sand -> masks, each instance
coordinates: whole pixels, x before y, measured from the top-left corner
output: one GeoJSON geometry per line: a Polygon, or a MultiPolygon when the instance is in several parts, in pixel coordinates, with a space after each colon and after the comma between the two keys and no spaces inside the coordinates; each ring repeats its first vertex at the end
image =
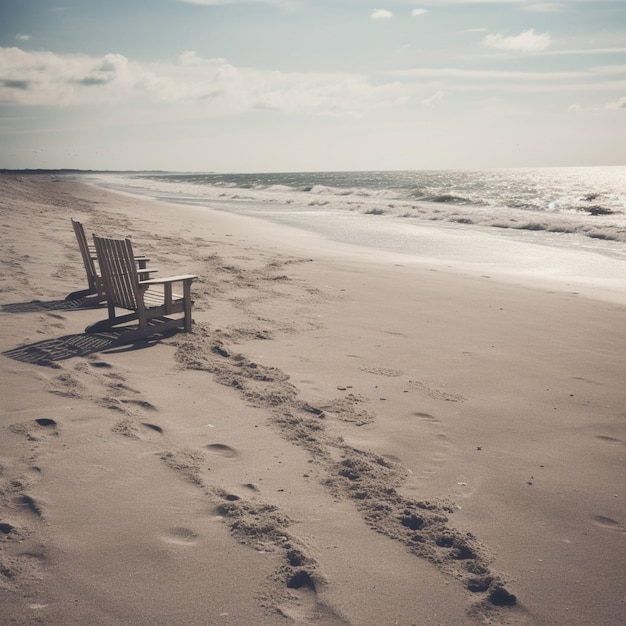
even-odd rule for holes
{"type": "Polygon", "coordinates": [[[529,288],[333,243],[297,231],[223,213],[118,195],[72,181],[43,175],[1,175],[2,274],[0,352],[0,621],[4,624],[317,624],[321,625],[626,624],[626,480],[626,306],[545,287],[529,288]],[[69,218],[81,219],[88,232],[132,238],[136,250],[150,257],[162,276],[193,272],[194,331],[122,346],[87,338],[84,327],[106,317],[106,309],[63,300],[87,284],[69,218]]]}

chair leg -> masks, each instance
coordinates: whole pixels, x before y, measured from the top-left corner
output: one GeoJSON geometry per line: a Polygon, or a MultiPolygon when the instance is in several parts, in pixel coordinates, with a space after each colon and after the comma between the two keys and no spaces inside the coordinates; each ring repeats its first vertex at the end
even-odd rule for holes
{"type": "Polygon", "coordinates": [[[186,332],[192,332],[192,320],[191,311],[192,307],[191,292],[191,286],[190,282],[185,282],[183,286],[184,308],[184,327],[186,332]]]}
{"type": "Polygon", "coordinates": [[[89,288],[87,289],[79,290],[72,292],[65,297],[65,300],[77,300],[85,298],[93,295],[97,295],[97,292],[89,288]]]}

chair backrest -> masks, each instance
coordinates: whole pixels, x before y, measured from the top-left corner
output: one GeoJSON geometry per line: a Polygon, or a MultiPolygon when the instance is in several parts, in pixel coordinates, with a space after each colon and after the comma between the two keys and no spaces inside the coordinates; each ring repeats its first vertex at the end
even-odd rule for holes
{"type": "Polygon", "coordinates": [[[82,223],[72,218],[71,220],[72,224],[86,271],[89,288],[94,291],[99,291],[100,285],[99,277],[89,247],[82,223]]]}
{"type": "Polygon", "coordinates": [[[131,310],[138,310],[143,304],[140,292],[137,271],[130,239],[111,239],[103,238],[93,235],[95,247],[109,306],[113,305],[131,310]]]}

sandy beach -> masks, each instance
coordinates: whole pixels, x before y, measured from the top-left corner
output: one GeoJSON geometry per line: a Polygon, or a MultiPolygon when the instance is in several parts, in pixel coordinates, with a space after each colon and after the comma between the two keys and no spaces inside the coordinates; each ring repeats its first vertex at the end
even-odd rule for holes
{"type": "Polygon", "coordinates": [[[70,179],[42,175],[0,175],[1,248],[0,355],[0,620],[1,624],[325,625],[620,625],[626,623],[626,306],[566,291],[510,284],[488,276],[449,272],[248,218],[114,194],[70,179]],[[136,251],[149,257],[161,276],[193,273],[194,331],[122,346],[87,340],[83,329],[106,316],[106,305],[86,307],[64,297],[86,286],[86,276],[70,221],[79,218],[88,233],[131,238],[136,251]]]}

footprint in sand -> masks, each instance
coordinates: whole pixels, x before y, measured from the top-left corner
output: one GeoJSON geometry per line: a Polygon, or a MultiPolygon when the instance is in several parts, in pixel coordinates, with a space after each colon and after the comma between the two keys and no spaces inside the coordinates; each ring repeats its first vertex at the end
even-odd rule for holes
{"type": "Polygon", "coordinates": [[[149,402],[144,400],[134,399],[120,398],[120,402],[127,405],[131,405],[149,411],[157,411],[156,407],[149,402]]]}
{"type": "Polygon", "coordinates": [[[40,518],[43,516],[42,510],[39,504],[29,495],[23,494],[24,495],[15,496],[12,500],[13,504],[25,511],[26,511],[40,518]]]}
{"type": "Polygon", "coordinates": [[[236,458],[238,455],[237,451],[228,445],[216,443],[217,444],[210,444],[206,446],[207,450],[214,453],[227,458],[236,458]]]}
{"type": "Polygon", "coordinates": [[[414,412],[414,416],[418,417],[423,420],[426,421],[433,423],[439,423],[439,420],[435,417],[427,413],[419,412],[414,412]]]}
{"type": "Polygon", "coordinates": [[[450,402],[462,402],[466,400],[465,396],[451,392],[436,384],[431,382],[419,380],[410,380],[409,385],[423,393],[427,396],[433,399],[450,402]]]}
{"type": "Polygon", "coordinates": [[[193,545],[197,542],[199,535],[192,530],[184,527],[175,527],[170,529],[162,536],[162,540],[167,543],[181,545],[193,545]]]}
{"type": "Polygon", "coordinates": [[[34,421],[40,426],[45,427],[55,427],[56,423],[54,419],[48,418],[38,418],[34,421]]]}
{"type": "Polygon", "coordinates": [[[92,361],[88,364],[92,367],[100,369],[109,369],[113,367],[108,363],[103,361],[102,361],[92,361]]]}
{"type": "Polygon", "coordinates": [[[404,373],[402,370],[384,367],[375,365],[377,366],[359,367],[360,370],[371,374],[388,377],[401,377],[404,373]]]}
{"type": "Polygon", "coordinates": [[[145,441],[153,441],[155,433],[162,435],[164,430],[156,424],[148,422],[138,422],[130,416],[127,416],[116,423],[111,431],[127,437],[131,439],[139,439],[145,441]]]}
{"type": "Polygon", "coordinates": [[[286,586],[290,591],[289,599],[279,604],[278,608],[280,613],[298,623],[320,621],[329,626],[345,626],[349,623],[319,599],[315,581],[311,575],[305,569],[300,569],[288,577],[286,586]]]}
{"type": "Polygon", "coordinates": [[[611,518],[605,516],[597,515],[592,517],[592,520],[595,525],[606,530],[614,532],[622,533],[626,533],[626,528],[621,524],[617,521],[611,518]]]}
{"type": "Polygon", "coordinates": [[[163,428],[155,424],[146,422],[142,422],[141,425],[151,430],[161,434],[163,433],[163,428]]]}
{"type": "MultiPolygon", "coordinates": [[[[441,432],[434,433],[436,446],[433,446],[431,455],[429,459],[425,460],[425,465],[422,471],[422,475],[429,478],[439,474],[443,465],[448,457],[450,444],[445,433],[441,432]]],[[[435,427],[440,427],[441,421],[431,414],[423,412],[413,412],[414,416],[435,427]]]]}
{"type": "Polygon", "coordinates": [[[604,442],[609,444],[618,445],[623,443],[623,441],[617,438],[611,437],[610,436],[598,435],[597,438],[598,439],[604,442]]]}
{"type": "Polygon", "coordinates": [[[37,418],[37,419],[27,422],[10,425],[8,429],[17,434],[23,435],[28,439],[32,441],[40,441],[45,439],[46,430],[47,431],[55,435],[59,435],[56,429],[57,423],[54,419],[48,418],[37,418]]]}

